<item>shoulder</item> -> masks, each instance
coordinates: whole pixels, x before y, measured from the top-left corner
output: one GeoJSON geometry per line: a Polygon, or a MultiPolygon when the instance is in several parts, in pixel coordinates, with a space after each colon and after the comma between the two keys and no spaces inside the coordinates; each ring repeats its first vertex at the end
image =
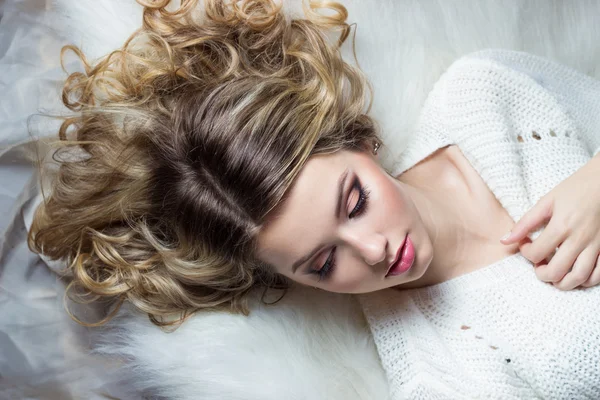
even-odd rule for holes
{"type": "Polygon", "coordinates": [[[493,73],[502,73],[520,75],[526,75],[538,82],[542,82],[545,75],[555,73],[557,69],[569,69],[567,66],[559,64],[549,59],[525,52],[505,49],[484,49],[464,55],[452,63],[447,70],[446,74],[451,77],[455,78],[471,74],[478,74],[482,72],[493,73]]]}
{"type": "Polygon", "coordinates": [[[504,140],[517,140],[511,136],[515,133],[528,134],[534,131],[562,130],[576,131],[566,105],[567,100],[576,97],[563,90],[555,90],[560,86],[569,85],[569,81],[555,78],[560,70],[568,67],[528,53],[508,50],[487,49],[468,54],[454,61],[443,74],[432,90],[423,111],[424,124],[432,125],[431,120],[456,141],[476,137],[484,140],[482,132],[504,140]]]}
{"type": "Polygon", "coordinates": [[[469,125],[473,123],[475,117],[506,109],[516,98],[520,103],[525,96],[519,95],[514,97],[515,91],[527,91],[529,95],[540,91],[539,84],[535,79],[516,68],[516,62],[510,60],[517,60],[527,54],[508,50],[486,49],[464,55],[450,64],[437,80],[428,94],[420,112],[417,131],[427,131],[427,137],[446,137],[450,134],[449,130],[460,125],[469,125]]]}
{"type": "Polygon", "coordinates": [[[557,84],[564,85],[564,81],[556,82],[557,70],[566,67],[549,60],[527,53],[517,51],[497,49],[487,49],[465,55],[453,62],[441,76],[429,95],[425,105],[446,121],[452,119],[459,123],[470,125],[474,122],[471,118],[476,115],[497,114],[510,115],[510,118],[503,118],[506,123],[508,119],[518,119],[531,118],[538,108],[551,109],[555,113],[560,113],[561,109],[554,88],[557,84]]]}
{"type": "Polygon", "coordinates": [[[436,109],[438,113],[443,111],[452,104],[468,102],[473,105],[480,104],[488,97],[492,102],[510,98],[511,92],[516,88],[533,91],[543,89],[541,85],[545,70],[543,66],[534,66],[534,68],[524,69],[521,65],[526,64],[533,65],[531,61],[532,57],[537,59],[544,60],[530,54],[516,51],[499,49],[486,49],[464,55],[452,62],[439,78],[428,95],[425,104],[425,108],[436,109]]]}
{"type": "Polygon", "coordinates": [[[485,49],[462,56],[451,64],[440,79],[441,85],[447,96],[456,97],[473,95],[475,90],[479,96],[483,90],[495,96],[508,95],[517,88],[521,91],[526,90],[543,90],[544,78],[553,66],[550,61],[531,54],[517,51],[498,49],[485,49]]]}
{"type": "Polygon", "coordinates": [[[471,87],[485,87],[500,91],[510,88],[517,88],[521,91],[531,89],[550,92],[558,97],[592,93],[596,99],[600,90],[600,81],[573,67],[562,62],[534,54],[521,51],[502,49],[484,49],[462,56],[451,64],[440,79],[446,89],[459,89],[466,86],[471,87]]]}

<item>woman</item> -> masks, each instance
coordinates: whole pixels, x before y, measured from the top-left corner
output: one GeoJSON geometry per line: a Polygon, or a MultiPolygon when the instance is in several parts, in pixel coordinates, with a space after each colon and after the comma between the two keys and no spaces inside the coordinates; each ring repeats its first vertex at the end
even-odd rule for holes
{"type": "Polygon", "coordinates": [[[253,290],[299,283],[334,292],[359,294],[395,398],[529,397],[577,398],[599,394],[598,348],[597,287],[569,292],[572,288],[595,286],[600,280],[596,264],[600,241],[597,236],[599,187],[591,180],[600,168],[597,156],[598,83],[547,61],[513,52],[481,52],[455,62],[435,86],[423,109],[419,129],[393,171],[384,171],[375,158],[380,145],[375,122],[367,115],[365,89],[370,86],[360,71],[343,62],[338,49],[350,34],[345,7],[331,2],[329,17],[317,12],[315,4],[305,9],[308,20],[290,20],[273,1],[250,1],[228,5],[216,0],[204,3],[205,15],[198,15],[195,1],[186,1],[177,11],[167,11],[168,1],[145,3],[144,26],[120,49],[92,66],[74,46],[84,64],[86,73],[72,73],[65,84],[63,102],[78,114],[64,122],[59,134],[64,146],[77,145],[85,152],[63,162],[43,205],[38,208],[29,236],[31,248],[53,259],[65,260],[79,294],[114,299],[118,305],[129,300],[159,325],[175,324],[200,309],[249,313],[245,299],[253,290]],[[526,239],[527,233],[549,219],[553,216],[540,238],[526,239]],[[325,35],[339,30],[339,41],[331,44],[325,35]],[[499,237],[513,228],[514,237],[500,244],[499,237]],[[541,262],[560,245],[560,249],[548,264],[541,262]],[[575,192],[586,181],[586,191],[575,192]],[[544,337],[534,334],[543,326],[544,337]]]}

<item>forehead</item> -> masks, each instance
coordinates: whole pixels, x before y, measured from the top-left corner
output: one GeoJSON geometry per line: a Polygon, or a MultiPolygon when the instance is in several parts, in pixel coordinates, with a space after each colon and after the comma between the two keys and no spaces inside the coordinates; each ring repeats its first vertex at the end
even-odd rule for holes
{"type": "Polygon", "coordinates": [[[302,169],[289,190],[286,199],[273,217],[259,234],[259,256],[275,266],[287,265],[294,260],[302,256],[324,237],[336,220],[335,211],[338,198],[338,181],[341,174],[348,168],[351,155],[347,152],[340,152],[334,154],[311,157],[302,169]]]}

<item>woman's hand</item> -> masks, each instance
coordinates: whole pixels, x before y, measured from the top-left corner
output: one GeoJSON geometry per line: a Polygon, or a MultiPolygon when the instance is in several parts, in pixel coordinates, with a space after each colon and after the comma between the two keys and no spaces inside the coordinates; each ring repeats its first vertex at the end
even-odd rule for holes
{"type": "Polygon", "coordinates": [[[501,244],[510,244],[521,241],[520,253],[536,265],[535,272],[539,279],[546,282],[552,282],[554,286],[562,290],[570,290],[579,286],[588,287],[598,285],[600,281],[600,153],[575,173],[564,180],[545,196],[517,222],[507,239],[501,239],[501,244]],[[549,221],[540,236],[532,242],[527,235],[549,221]],[[544,263],[550,255],[550,263],[544,263]]]}

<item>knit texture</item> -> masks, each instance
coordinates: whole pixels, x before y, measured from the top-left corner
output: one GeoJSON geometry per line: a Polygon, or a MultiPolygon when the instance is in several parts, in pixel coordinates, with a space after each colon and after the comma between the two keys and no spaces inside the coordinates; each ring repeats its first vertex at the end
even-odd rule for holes
{"type": "MultiPolygon", "coordinates": [[[[600,287],[562,291],[536,278],[533,264],[518,252],[487,266],[436,285],[400,291],[387,289],[358,296],[371,330],[390,385],[391,399],[599,399],[600,392],[600,287]]],[[[396,176],[407,170],[438,149],[453,144],[457,146],[481,176],[498,200],[516,222],[545,194],[588,162],[600,149],[600,82],[566,66],[526,53],[504,50],[484,50],[466,56],[453,63],[434,86],[424,105],[415,134],[391,172],[396,176]]],[[[534,239],[542,232],[543,226],[530,236],[534,239]]]]}

